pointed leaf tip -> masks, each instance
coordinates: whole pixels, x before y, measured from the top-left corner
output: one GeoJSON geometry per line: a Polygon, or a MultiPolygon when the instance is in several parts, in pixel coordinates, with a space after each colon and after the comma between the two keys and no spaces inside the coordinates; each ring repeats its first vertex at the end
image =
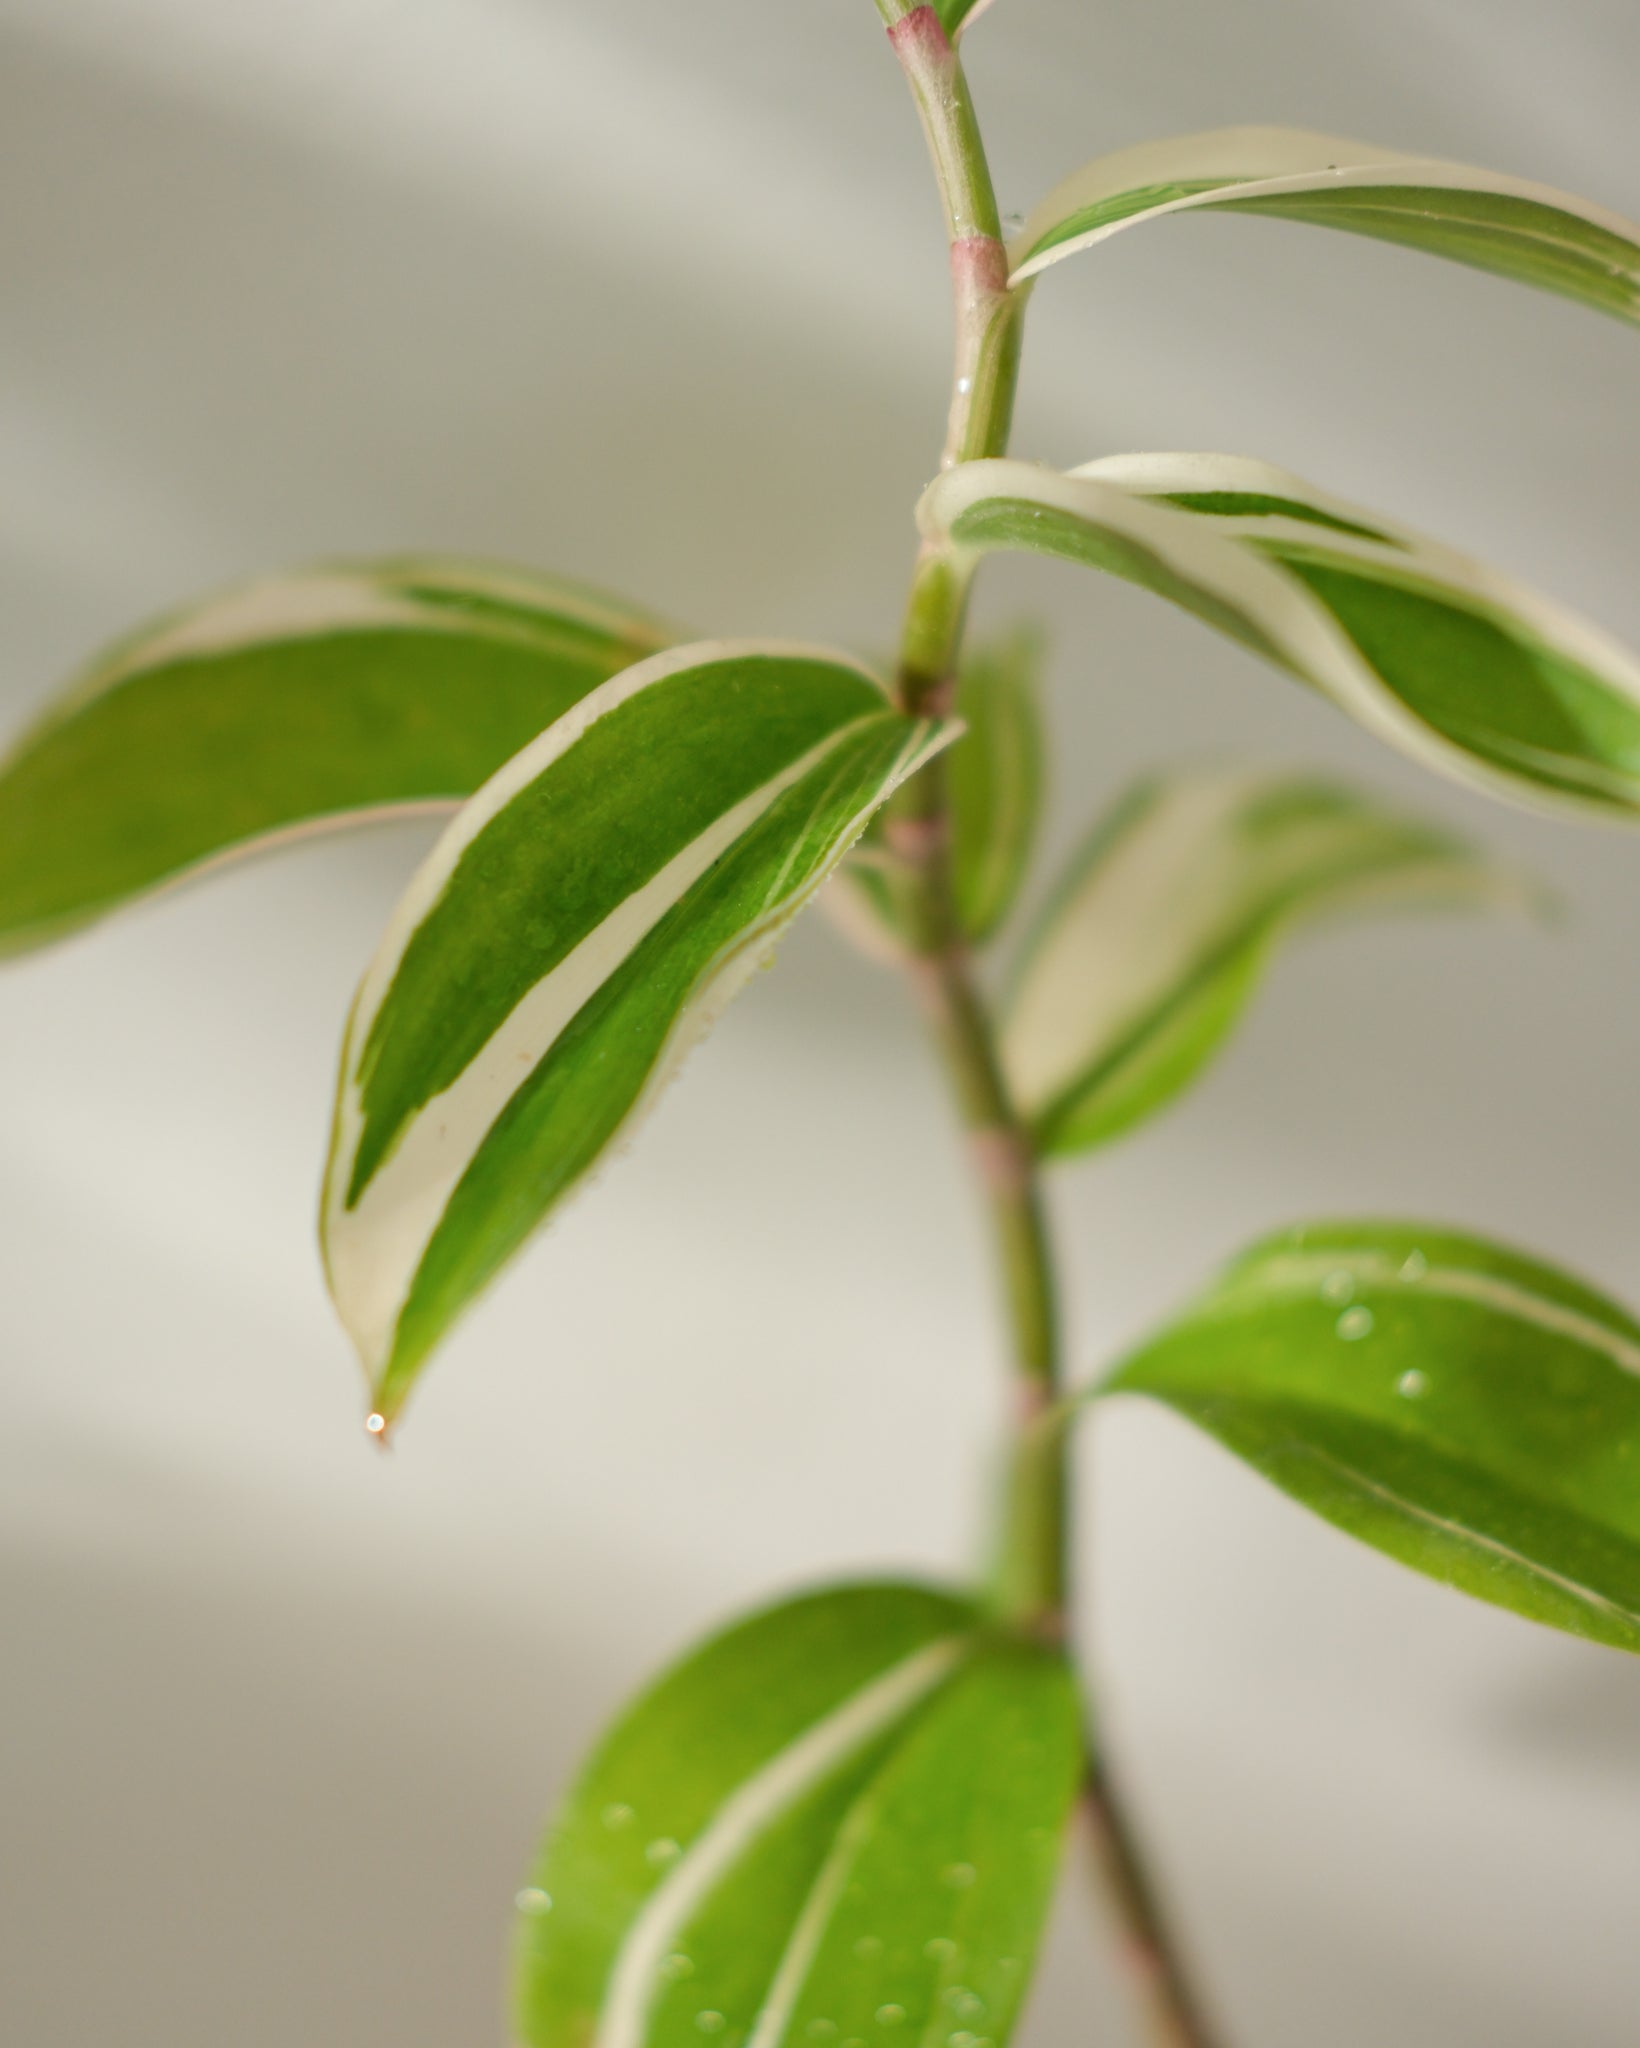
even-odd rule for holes
{"type": "Polygon", "coordinates": [[[951,728],[902,716],[875,677],[840,655],[776,644],[715,642],[672,651],[629,669],[595,691],[499,772],[457,816],[403,898],[356,998],[345,1045],[320,1229],[333,1296],[366,1366],[375,1408],[391,1421],[440,1336],[546,1216],[608,1156],[718,1009],[748,977],[893,789],[951,736],[951,728]]]}

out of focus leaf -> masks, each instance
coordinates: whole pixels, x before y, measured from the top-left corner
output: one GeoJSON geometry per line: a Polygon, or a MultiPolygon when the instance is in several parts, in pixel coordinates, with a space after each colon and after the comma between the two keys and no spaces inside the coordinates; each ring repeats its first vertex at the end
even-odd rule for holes
{"type": "Polygon", "coordinates": [[[0,953],[37,945],[83,925],[136,896],[224,861],[311,834],[411,813],[450,810],[565,710],[614,673],[679,637],[648,615],[605,596],[524,571],[462,561],[408,559],[328,566],[247,586],[170,617],[120,643],[52,705],[0,766],[0,953]]]}
{"type": "Polygon", "coordinates": [[[1640,226],[1598,204],[1522,178],[1296,129],[1243,126],[1152,142],[1090,162],[1055,189],[1030,216],[1009,251],[1014,282],[1031,278],[1053,263],[1141,222],[1191,210],[1265,214],[1399,243],[1565,297],[1631,322],[1640,316],[1640,226]]]}
{"type": "Polygon", "coordinates": [[[757,1615],[697,1650],[631,1707],[592,1756],[554,1826],[521,1905],[515,2031],[524,2048],[697,2048],[702,2036],[741,2048],[804,2048],[853,2040],[1006,2042],[1028,1983],[1082,1759],[1074,1685],[1059,1654],[987,1634],[972,1609],[918,1587],[878,1583],[812,1595],[757,1615]]]}
{"type": "Polygon", "coordinates": [[[1165,1106],[1193,1080],[1231,1032],[1279,939],[1296,929],[1379,910],[1523,903],[1523,886],[1451,837],[1326,782],[1280,774],[1220,770],[1157,777],[1133,791],[1095,828],[1039,922],[1021,962],[1003,1018],[1001,1056],[1015,1096],[1044,1153],[1070,1153],[1103,1143],[1165,1106]]]}
{"type": "Polygon", "coordinates": [[[1640,1650],[1640,1322],[1594,1289],[1522,1253],[1448,1230],[1400,1222],[1310,1224],[1263,1241],[1234,1261],[1203,1298],[1128,1359],[1101,1391],[1147,1393],[1194,1421],[1287,1492],[1359,1539],[1437,1579],[1541,1622],[1621,1649],[1640,1650]]]}

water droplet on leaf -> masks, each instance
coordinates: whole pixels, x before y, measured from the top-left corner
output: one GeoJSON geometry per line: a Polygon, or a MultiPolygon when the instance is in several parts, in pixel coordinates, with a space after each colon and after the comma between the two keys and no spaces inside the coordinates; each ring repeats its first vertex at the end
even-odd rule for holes
{"type": "Polygon", "coordinates": [[[1321,1295],[1327,1301],[1335,1305],[1347,1304],[1354,1296],[1356,1285],[1354,1276],[1343,1268],[1330,1272],[1321,1282],[1321,1295]]]}
{"type": "Polygon", "coordinates": [[[619,1803],[612,1803],[604,1808],[601,1817],[603,1825],[611,1831],[617,1831],[629,1825],[635,1816],[632,1807],[619,1803]]]}
{"type": "Polygon", "coordinates": [[[661,1975],[669,1981],[676,1982],[686,1979],[693,1974],[695,1966],[691,1958],[681,1952],[675,1952],[666,1958],[661,1967],[661,1975]]]}
{"type": "Polygon", "coordinates": [[[1399,1276],[1404,1283],[1415,1283],[1423,1279],[1428,1271],[1428,1260],[1420,1250],[1414,1249],[1404,1259],[1399,1270],[1399,1276]]]}
{"type": "Polygon", "coordinates": [[[905,2009],[897,2004],[889,2003],[878,2007],[875,2017],[878,2023],[884,2026],[896,2026],[905,2020],[905,2009]]]}
{"type": "Polygon", "coordinates": [[[1421,1370],[1411,1369],[1402,1374],[1397,1382],[1397,1393],[1406,1398],[1418,1398],[1427,1391],[1428,1383],[1427,1377],[1421,1370]]]}
{"type": "Polygon", "coordinates": [[[551,1896],[545,1891],[536,1887],[526,1887],[515,1895],[515,1907],[521,1913],[540,1916],[550,1912],[552,1905],[551,1896]]]}
{"type": "Polygon", "coordinates": [[[872,1960],[882,1955],[884,1945],[881,1939],[875,1936],[863,1936],[855,1941],[853,1948],[854,1955],[863,1960],[872,1960]]]}
{"type": "Polygon", "coordinates": [[[652,1866],[663,1867],[675,1861],[682,1852],[680,1846],[673,1838],[661,1837],[651,1841],[645,1848],[645,1858],[652,1866]]]}
{"type": "Polygon", "coordinates": [[[975,1881],[977,1873],[973,1865],[961,1862],[948,1865],[941,1873],[941,1880],[945,1885],[957,1889],[964,1889],[972,1885],[975,1881]]]}
{"type": "Polygon", "coordinates": [[[1336,1334],[1342,1340],[1348,1342],[1360,1341],[1372,1333],[1375,1323],[1372,1310],[1358,1305],[1347,1309],[1339,1316],[1335,1325],[1336,1334]]]}
{"type": "Polygon", "coordinates": [[[705,2034],[715,2034],[721,2031],[725,2025],[724,2015],[716,2010],[706,2009],[697,2013],[695,2024],[697,2029],[705,2034]]]}

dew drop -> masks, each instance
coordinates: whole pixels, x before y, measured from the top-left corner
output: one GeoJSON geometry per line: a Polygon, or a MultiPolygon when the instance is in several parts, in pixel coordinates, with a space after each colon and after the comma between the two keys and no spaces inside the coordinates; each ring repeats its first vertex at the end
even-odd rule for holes
{"type": "Polygon", "coordinates": [[[1338,1318],[1335,1325],[1336,1336],[1347,1342],[1361,1341],[1372,1333],[1375,1320],[1371,1310],[1358,1305],[1346,1309],[1338,1318]]]}
{"type": "Polygon", "coordinates": [[[954,1889],[964,1889],[972,1885],[975,1881],[977,1873],[973,1865],[962,1862],[948,1865],[941,1873],[941,1882],[954,1889]]]}
{"type": "Polygon", "coordinates": [[[721,2012],[711,2009],[706,2009],[697,2013],[695,2023],[697,2030],[704,2034],[715,2035],[725,2027],[725,2018],[721,2012]]]}
{"type": "Polygon", "coordinates": [[[806,2031],[807,2038],[816,2041],[828,2041],[838,2033],[836,2022],[826,2018],[817,2018],[809,2022],[806,2031]]]}
{"type": "Polygon", "coordinates": [[[884,1944],[878,1936],[861,1936],[853,1945],[853,1952],[856,1957],[863,1960],[872,1960],[882,1955],[884,1944]]]}
{"type": "Polygon", "coordinates": [[[528,1887],[516,1892],[514,1904],[519,1913],[540,1916],[551,1911],[552,1901],[548,1892],[536,1887],[528,1887]]]}
{"type": "Polygon", "coordinates": [[[1399,1276],[1402,1281],[1412,1284],[1422,1280],[1428,1272],[1428,1260],[1420,1250],[1414,1249],[1404,1259],[1399,1270],[1399,1276]]]}
{"type": "Polygon", "coordinates": [[[695,1966],[693,1960],[683,1952],[674,1952],[666,1958],[661,1967],[660,1973],[665,1980],[672,1982],[684,1981],[694,1973],[695,1966]]]}
{"type": "Polygon", "coordinates": [[[379,1412],[372,1412],[366,1417],[365,1424],[366,1431],[373,1436],[380,1436],[385,1432],[387,1424],[385,1415],[379,1412]]]}
{"type": "Polygon", "coordinates": [[[968,2031],[957,2031],[948,2035],[947,2040],[948,2048],[975,2048],[977,2037],[968,2031]]]}
{"type": "Polygon", "coordinates": [[[648,1843],[644,1852],[647,1863],[658,1868],[665,1867],[676,1860],[682,1852],[679,1844],[673,1838],[661,1837],[648,1843]]]}
{"type": "Polygon", "coordinates": [[[1348,1270],[1340,1268],[1328,1274],[1321,1283],[1321,1296],[1331,1304],[1341,1306],[1350,1302],[1353,1298],[1356,1287],[1355,1278],[1348,1270]]]}
{"type": "Polygon", "coordinates": [[[1427,1377],[1421,1370],[1411,1369],[1402,1374],[1397,1382],[1397,1392],[1404,1398],[1415,1399],[1421,1396],[1427,1391],[1428,1383],[1427,1377]]]}
{"type": "Polygon", "coordinates": [[[984,2016],[985,2002],[969,1988],[962,1986],[953,1986],[944,1993],[944,2002],[958,2019],[971,2020],[984,2016]]]}
{"type": "Polygon", "coordinates": [[[966,396],[973,389],[973,380],[969,377],[963,376],[956,381],[957,394],[966,396]]]}
{"type": "Polygon", "coordinates": [[[951,1960],[957,1954],[957,1944],[953,1939],[946,1937],[933,1937],[924,1945],[924,1955],[930,1959],[943,1962],[951,1960]]]}
{"type": "Polygon", "coordinates": [[[898,2004],[888,2003],[877,2008],[875,2016],[878,2023],[884,2026],[896,2026],[903,2022],[906,2016],[904,2008],[898,2004]]]}
{"type": "Polygon", "coordinates": [[[606,1829],[617,1831],[629,1825],[634,1817],[634,1811],[630,1806],[619,1803],[613,1803],[604,1808],[601,1816],[602,1822],[606,1829]]]}

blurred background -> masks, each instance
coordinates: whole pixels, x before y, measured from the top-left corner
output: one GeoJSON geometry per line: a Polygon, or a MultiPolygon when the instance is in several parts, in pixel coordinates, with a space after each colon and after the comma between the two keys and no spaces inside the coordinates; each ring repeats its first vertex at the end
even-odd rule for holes
{"type": "MultiPolygon", "coordinates": [[[[605,1714],[656,1662],[736,1606],[840,1570],[963,1567],[988,1483],[998,1335],[984,1247],[936,1081],[899,988],[810,919],[720,1028],[635,1146],[461,1328],[386,1459],[367,1446],[353,1364],[324,1302],[311,1225],[339,1025],[355,978],[427,835],[401,828],[305,851],[142,910],[0,981],[0,1811],[4,2036],[24,2048],[501,2048],[503,1927],[542,1816],[605,1714]]],[[[715,631],[887,643],[910,555],[909,509],[939,442],[949,350],[943,252],[919,138],[869,0],[625,0],[0,0],[0,709],[9,728],[109,634],[210,584],[309,556],[427,546],[523,559],[607,584],[715,631]]],[[[1083,1605],[1122,1767],[1237,2048],[1628,2048],[1640,2000],[1640,1667],[1464,1601],[1346,1544],[1166,1416],[1120,1407],[1084,1443],[1083,1605]]],[[[1402,922],[1309,942],[1286,956],[1229,1056],[1164,1122],[1064,1177],[1056,1198],[1082,1377],[1253,1232],[1309,1213],[1422,1213],[1521,1241],[1640,1298],[1640,838],[1517,817],[1420,777],[1325,707],[1132,590],[1010,561],[987,575],[980,623],[1040,611],[1052,624],[1056,849],[1133,774],[1183,752],[1322,764],[1464,827],[1562,891],[1567,924],[1402,922]]],[[[1264,221],[1174,220],[1051,273],[1038,289],[1016,446],[1061,464],[1127,447],[1259,453],[1494,559],[1640,639],[1640,341],[1616,323],[1382,246],[1264,221]]],[[[998,1],[968,45],[1005,206],[1021,210],[1084,157],[1155,135],[1250,119],[1306,124],[1536,175],[1640,215],[1640,16],[1626,0],[998,1]]],[[[1132,2042],[1113,1967],[1074,1879],[1025,2040],[1132,2042]]]]}

